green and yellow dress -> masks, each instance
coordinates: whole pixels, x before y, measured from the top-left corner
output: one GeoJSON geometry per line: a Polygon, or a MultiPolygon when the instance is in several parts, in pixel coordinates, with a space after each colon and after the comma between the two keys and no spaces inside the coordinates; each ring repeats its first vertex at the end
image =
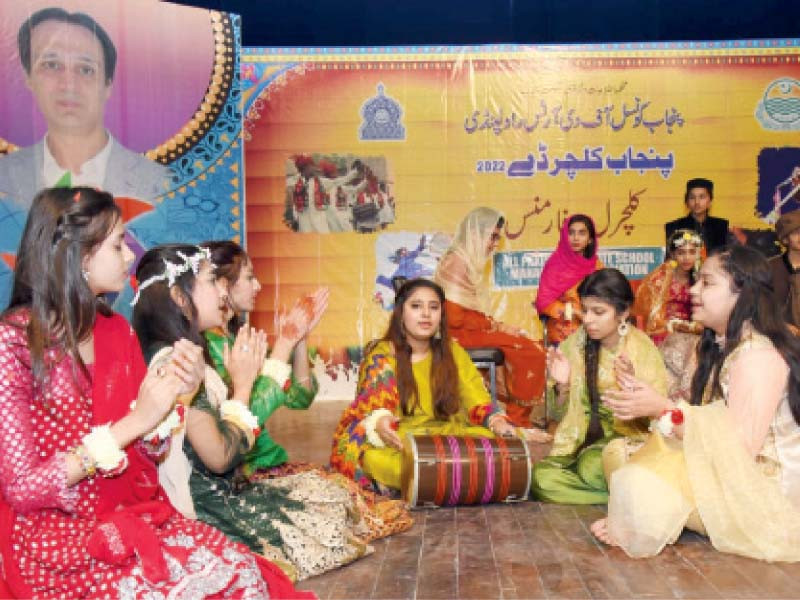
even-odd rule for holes
{"type": "MultiPolygon", "coordinates": [[[[274,464],[287,454],[263,430],[255,440],[236,423],[222,418],[221,407],[228,397],[228,387],[214,367],[206,366],[205,380],[191,401],[191,409],[205,413],[212,418],[224,442],[220,451],[225,467],[221,473],[208,469],[181,427],[172,433],[172,447],[159,468],[159,480],[174,506],[184,515],[211,524],[231,539],[241,542],[280,566],[294,580],[303,579],[349,563],[372,551],[367,542],[375,538],[376,523],[384,525],[384,513],[376,514],[362,497],[354,494],[341,476],[333,477],[322,469],[309,467],[292,474],[274,476],[263,466],[274,464]],[[263,436],[267,443],[257,444],[263,436]]],[[[260,424],[279,406],[289,401],[310,403],[314,393],[290,401],[278,382],[261,380],[253,386],[252,406],[260,424]]],[[[169,359],[169,350],[155,347],[150,369],[156,369],[169,359]]],[[[212,342],[212,355],[221,357],[223,338],[212,342]]],[[[385,510],[385,515],[394,516],[398,511],[385,510]]],[[[395,532],[384,526],[380,534],[395,532]]],[[[408,518],[404,529],[411,526],[408,518]]]]}
{"type": "MultiPolygon", "coordinates": [[[[570,385],[567,412],[555,432],[553,448],[548,456],[533,467],[532,495],[541,501],[568,504],[605,504],[608,500],[608,487],[603,465],[603,451],[610,442],[618,438],[628,438],[636,441],[645,439],[649,426],[649,418],[626,421],[615,419],[608,408],[601,404],[599,410],[604,436],[592,444],[579,450],[585,438],[591,411],[585,375],[584,351],[586,340],[586,330],[582,327],[562,343],[561,348],[570,363],[570,385]]],[[[624,353],[633,363],[636,377],[652,386],[658,392],[665,395],[667,390],[667,376],[662,357],[654,344],[646,334],[632,327],[613,352],[601,347],[599,352],[598,389],[601,395],[608,390],[617,389],[613,365],[617,357],[624,353]]]]}
{"type": "Polygon", "coordinates": [[[392,489],[400,489],[402,453],[394,448],[374,446],[368,441],[363,421],[377,409],[387,409],[400,419],[398,434],[402,439],[409,433],[421,435],[455,435],[494,438],[493,433],[487,428],[488,419],[500,410],[493,406],[480,374],[463,348],[455,341],[451,342],[459,379],[460,411],[446,419],[437,418],[434,411],[431,387],[432,353],[412,365],[419,396],[418,404],[411,415],[401,415],[395,370],[396,362],[391,342],[381,341],[368,350],[361,367],[356,399],[344,412],[334,437],[331,463],[333,467],[365,486],[377,484],[392,489]]]}

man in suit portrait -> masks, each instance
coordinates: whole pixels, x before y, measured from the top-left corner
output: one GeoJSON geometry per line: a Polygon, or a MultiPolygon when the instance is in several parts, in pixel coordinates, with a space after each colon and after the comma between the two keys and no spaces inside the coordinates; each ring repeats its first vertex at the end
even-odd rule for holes
{"type": "Polygon", "coordinates": [[[713,181],[703,178],[695,178],[687,181],[684,202],[690,213],[686,216],[664,224],[667,241],[675,230],[682,229],[688,229],[696,231],[704,240],[706,252],[710,253],[714,249],[726,245],[728,238],[728,220],[710,216],[709,212],[713,196],[713,181]]]}
{"type": "Polygon", "coordinates": [[[84,185],[103,189],[115,195],[151,201],[165,193],[170,174],[168,168],[122,146],[105,128],[104,120],[106,103],[110,96],[117,58],[116,48],[105,30],[89,15],[78,12],[71,13],[59,7],[48,7],[33,13],[21,26],[18,32],[18,51],[26,82],[47,125],[47,131],[43,139],[31,146],[23,148],[0,159],[0,198],[26,210],[39,190],[46,187],[84,185]]]}

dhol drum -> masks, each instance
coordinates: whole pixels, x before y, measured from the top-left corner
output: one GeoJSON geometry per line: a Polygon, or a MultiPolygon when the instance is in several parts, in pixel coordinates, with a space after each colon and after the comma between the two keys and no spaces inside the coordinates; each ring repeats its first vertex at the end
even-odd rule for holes
{"type": "Polygon", "coordinates": [[[497,438],[493,439],[463,436],[416,436],[409,434],[405,438],[401,476],[402,496],[410,508],[479,504],[521,501],[528,497],[531,481],[531,460],[527,446],[523,440],[516,438],[497,438]]]}

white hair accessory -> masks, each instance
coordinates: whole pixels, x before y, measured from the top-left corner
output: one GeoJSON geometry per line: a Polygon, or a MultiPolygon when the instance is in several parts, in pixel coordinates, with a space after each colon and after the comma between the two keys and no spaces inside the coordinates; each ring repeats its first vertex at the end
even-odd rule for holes
{"type": "Polygon", "coordinates": [[[703,240],[697,233],[688,231],[684,231],[681,235],[677,236],[677,238],[672,240],[671,243],[673,245],[677,248],[681,248],[688,243],[698,247],[702,247],[704,243],[703,240]]]}
{"type": "Polygon", "coordinates": [[[176,264],[163,258],[164,266],[164,272],[160,274],[152,276],[140,284],[136,290],[135,296],[131,302],[131,306],[135,306],[139,298],[142,291],[151,285],[159,281],[166,281],[168,287],[172,287],[175,283],[176,279],[191,269],[194,275],[198,274],[200,267],[200,263],[204,260],[211,261],[211,254],[208,248],[197,246],[197,252],[189,256],[179,251],[176,251],[177,256],[182,260],[182,264],[176,264]]]}

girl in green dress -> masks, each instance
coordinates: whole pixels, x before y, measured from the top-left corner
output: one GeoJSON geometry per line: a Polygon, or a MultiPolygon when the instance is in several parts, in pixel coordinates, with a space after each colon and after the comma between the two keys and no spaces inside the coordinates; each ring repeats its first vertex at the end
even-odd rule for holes
{"type": "MultiPolygon", "coordinates": [[[[253,448],[244,459],[241,470],[249,479],[258,472],[285,465],[288,461],[287,451],[272,439],[264,424],[281,405],[294,410],[304,410],[310,407],[318,391],[318,385],[310,370],[308,358],[307,333],[312,330],[327,307],[329,292],[326,288],[321,288],[300,300],[299,307],[310,318],[305,334],[301,337],[286,335],[294,332],[285,328],[278,336],[262,371],[256,378],[250,394],[250,409],[258,419],[261,430],[253,448]]],[[[230,384],[230,375],[224,364],[223,353],[225,347],[232,345],[243,323],[242,315],[254,311],[256,298],[261,288],[247,253],[235,242],[225,240],[206,242],[200,246],[208,249],[216,277],[226,293],[228,308],[223,326],[204,331],[213,365],[224,380],[230,384]]]]}
{"type": "MultiPolygon", "coordinates": [[[[625,406],[615,410],[601,401],[601,396],[610,390],[618,389],[618,379],[624,373],[634,373],[637,377],[666,394],[666,370],[659,351],[646,334],[629,326],[627,321],[634,297],[630,284],[622,273],[615,269],[602,269],[587,276],[577,288],[583,315],[582,326],[564,341],[558,349],[551,349],[548,356],[548,370],[558,389],[559,400],[568,400],[567,412],[556,431],[550,455],[535,465],[533,471],[532,495],[541,501],[570,504],[605,504],[608,499],[608,488],[604,471],[604,451],[611,441],[622,437],[634,445],[644,438],[648,430],[650,416],[657,416],[661,413],[648,406],[625,406]]],[[[605,470],[609,469],[609,458],[606,450],[605,470]]],[[[613,443],[612,448],[619,450],[621,444],[613,443]]]]}
{"type": "MultiPolygon", "coordinates": [[[[255,447],[263,423],[250,409],[252,389],[260,374],[274,380],[281,390],[289,382],[288,365],[282,371],[264,364],[267,352],[266,334],[242,325],[232,344],[222,346],[222,363],[228,375],[227,385],[215,368],[202,332],[221,328],[226,322],[226,287],[216,278],[207,248],[175,244],[155,247],[142,256],[136,275],[140,283],[134,313],[134,326],[154,370],[170,357],[169,345],[183,337],[203,347],[207,353],[204,383],[189,399],[183,425],[179,414],[166,417],[159,435],[170,436],[173,444],[159,470],[159,480],[177,509],[186,515],[210,524],[277,563],[293,578],[304,579],[350,562],[370,551],[364,539],[369,529],[349,491],[312,471],[256,482],[246,479],[238,467],[247,461],[255,447]]],[[[293,348],[319,319],[325,306],[325,295],[319,294],[308,304],[299,303],[279,318],[279,332],[273,357],[281,345],[293,348]]]]}

